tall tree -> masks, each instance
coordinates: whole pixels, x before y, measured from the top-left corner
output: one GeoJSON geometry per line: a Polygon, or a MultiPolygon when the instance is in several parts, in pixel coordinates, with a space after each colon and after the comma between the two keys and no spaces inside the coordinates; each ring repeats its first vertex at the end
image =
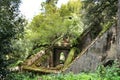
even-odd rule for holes
{"type": "Polygon", "coordinates": [[[35,16],[32,21],[30,25],[29,24],[29,29],[27,30],[28,34],[27,36],[33,41],[35,46],[38,45],[43,45],[47,44],[49,45],[53,44],[58,40],[59,40],[64,37],[68,37],[72,39],[71,40],[75,39],[82,31],[83,29],[83,25],[81,21],[80,20],[80,13],[81,5],[82,5],[80,1],[78,0],[69,0],[71,1],[67,3],[69,4],[62,5],[62,7],[61,8],[57,8],[56,3],[55,5],[56,1],[55,3],[56,0],[51,0],[51,3],[50,0],[49,1],[49,4],[47,0],[46,4],[45,2],[43,7],[44,9],[44,11],[38,15],[35,16]]]}
{"type": "Polygon", "coordinates": [[[116,21],[117,6],[118,1],[116,0],[84,0],[84,9],[85,9],[83,17],[84,21],[88,28],[89,27],[94,27],[93,33],[96,34],[96,32],[99,32],[103,29],[101,28],[105,28],[107,24],[109,26],[115,23],[116,21]]]}
{"type": "Polygon", "coordinates": [[[9,57],[7,55],[11,53],[12,53],[11,40],[16,39],[22,35],[23,29],[23,23],[24,21],[19,14],[19,10],[18,7],[19,9],[20,0],[0,0],[0,79],[1,79],[7,75],[7,66],[9,63],[9,57]]]}

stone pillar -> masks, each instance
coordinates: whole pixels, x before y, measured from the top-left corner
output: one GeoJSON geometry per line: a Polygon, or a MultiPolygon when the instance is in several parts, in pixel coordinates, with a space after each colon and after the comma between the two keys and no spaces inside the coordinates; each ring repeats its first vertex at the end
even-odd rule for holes
{"type": "Polygon", "coordinates": [[[56,67],[60,62],[60,50],[56,49],[55,48],[53,55],[53,66],[56,67]]]}

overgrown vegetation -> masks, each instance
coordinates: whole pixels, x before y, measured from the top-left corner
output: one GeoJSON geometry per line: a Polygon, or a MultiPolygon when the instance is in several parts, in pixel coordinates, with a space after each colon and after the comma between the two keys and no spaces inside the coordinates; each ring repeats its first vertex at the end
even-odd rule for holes
{"type": "Polygon", "coordinates": [[[14,58],[10,58],[14,56],[11,56],[14,52],[12,45],[13,45],[12,42],[12,41],[17,40],[22,37],[23,37],[23,33],[24,29],[25,19],[21,16],[19,15],[19,11],[18,7],[19,9],[20,0],[0,0],[0,79],[4,78],[9,72],[7,69],[7,66],[16,61],[15,60],[14,58]]]}
{"type": "Polygon", "coordinates": [[[81,17],[80,19],[81,13],[80,9],[81,11],[82,3],[78,0],[74,1],[70,0],[67,4],[61,6],[61,8],[57,8],[56,4],[56,0],[52,0],[54,1],[50,1],[46,2],[48,1],[42,3],[43,10],[44,11],[38,14],[40,15],[36,15],[33,19],[31,23],[29,24],[27,30],[26,28],[26,33],[28,34],[24,35],[31,41],[32,44],[33,42],[33,47],[34,51],[39,50],[40,50],[42,46],[47,47],[54,45],[55,43],[64,38],[69,38],[70,42],[70,43],[74,43],[75,39],[83,32],[84,26],[83,28],[84,24],[82,22],[81,17]]]}
{"type": "Polygon", "coordinates": [[[118,0],[71,0],[66,4],[63,5],[59,8],[56,7],[57,0],[47,0],[41,4],[43,8],[41,12],[38,15],[34,16],[34,17],[31,23],[27,24],[27,21],[19,14],[19,10],[18,10],[20,2],[20,0],[0,0],[0,79],[13,80],[36,80],[39,78],[45,80],[119,80],[120,78],[120,71],[116,66],[104,68],[103,66],[100,66],[95,73],[83,73],[85,72],[76,75],[71,73],[67,74],[61,74],[44,76],[34,75],[34,73],[32,73],[12,72],[7,69],[10,67],[20,65],[23,61],[31,55],[34,54],[42,49],[48,49],[55,44],[61,40],[65,38],[69,39],[71,45],[77,44],[77,40],[76,40],[84,30],[90,27],[93,27],[91,36],[94,38],[101,30],[102,32],[101,33],[105,32],[111,25],[116,24],[117,18],[116,14],[118,9],[117,6],[118,0]]]}
{"type": "Polygon", "coordinates": [[[120,78],[120,69],[117,64],[114,64],[114,65],[110,67],[110,66],[105,67],[101,65],[99,66],[98,67],[96,71],[97,72],[93,72],[85,73],[84,72],[77,74],[70,73],[66,74],[60,74],[54,75],[42,76],[41,78],[44,80],[119,80],[120,78]]]}
{"type": "Polygon", "coordinates": [[[101,65],[99,66],[95,72],[91,72],[87,73],[83,72],[78,74],[69,73],[65,74],[59,73],[61,74],[55,74],[45,75],[41,75],[40,77],[40,74],[36,74],[36,75],[32,73],[13,73],[7,76],[7,79],[10,80],[40,80],[38,79],[43,80],[120,80],[120,68],[117,66],[119,65],[113,64],[114,65],[110,67],[110,66],[105,67],[101,65]]]}

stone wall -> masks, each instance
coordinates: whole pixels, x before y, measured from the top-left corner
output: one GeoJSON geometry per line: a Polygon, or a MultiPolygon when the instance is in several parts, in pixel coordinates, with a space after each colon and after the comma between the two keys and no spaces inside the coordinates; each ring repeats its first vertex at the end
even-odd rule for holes
{"type": "Polygon", "coordinates": [[[82,51],[76,59],[70,64],[68,68],[64,69],[63,72],[66,72],[64,73],[69,72],[78,73],[83,71],[87,72],[88,71],[93,71],[97,68],[99,64],[104,64],[108,61],[111,60],[115,60],[116,58],[116,26],[113,26],[108,30],[101,36],[102,35],[96,36],[98,37],[94,39],[90,45],[89,45],[84,49],[82,51]]]}
{"type": "Polygon", "coordinates": [[[118,0],[118,11],[117,18],[118,16],[117,25],[117,50],[119,61],[120,64],[120,0],[118,0]]]}

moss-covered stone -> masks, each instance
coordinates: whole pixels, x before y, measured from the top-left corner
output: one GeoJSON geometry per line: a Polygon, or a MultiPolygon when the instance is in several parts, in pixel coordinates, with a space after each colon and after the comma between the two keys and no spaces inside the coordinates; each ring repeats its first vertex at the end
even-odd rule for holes
{"type": "Polygon", "coordinates": [[[68,66],[72,61],[73,60],[76,48],[75,47],[71,49],[66,60],[64,64],[64,68],[68,66]]]}

